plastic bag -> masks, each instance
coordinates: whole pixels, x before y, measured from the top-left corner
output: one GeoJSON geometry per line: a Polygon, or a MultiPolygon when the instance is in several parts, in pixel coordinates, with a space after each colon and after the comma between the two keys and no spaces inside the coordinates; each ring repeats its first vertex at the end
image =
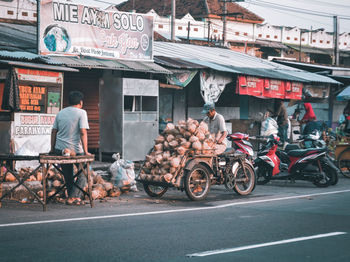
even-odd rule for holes
{"type": "Polygon", "coordinates": [[[267,117],[261,124],[261,133],[259,133],[263,136],[268,136],[272,134],[275,135],[277,135],[278,131],[278,126],[277,121],[270,117],[267,117]]]}
{"type": "Polygon", "coordinates": [[[110,165],[109,171],[111,175],[111,180],[113,184],[123,190],[128,190],[136,192],[137,190],[135,178],[134,164],[133,162],[128,160],[120,159],[120,155],[119,153],[111,155],[113,156],[111,157],[116,160],[111,166],[110,165]]]}

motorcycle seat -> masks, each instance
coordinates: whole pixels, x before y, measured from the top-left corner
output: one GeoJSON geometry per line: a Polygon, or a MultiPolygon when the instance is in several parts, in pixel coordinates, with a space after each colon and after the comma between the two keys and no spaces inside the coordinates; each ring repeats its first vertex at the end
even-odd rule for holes
{"type": "Polygon", "coordinates": [[[289,157],[290,156],[298,157],[306,155],[311,152],[316,152],[320,153],[322,152],[326,152],[326,148],[310,148],[306,149],[298,149],[292,150],[287,153],[289,157]]]}
{"type": "Polygon", "coordinates": [[[292,150],[296,150],[300,149],[299,145],[295,144],[287,144],[285,148],[285,151],[288,152],[292,150]]]}

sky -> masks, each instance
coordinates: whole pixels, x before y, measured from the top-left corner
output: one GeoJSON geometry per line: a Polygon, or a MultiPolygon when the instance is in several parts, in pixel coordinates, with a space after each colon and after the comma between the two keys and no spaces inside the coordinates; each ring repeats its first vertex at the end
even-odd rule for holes
{"type": "MultiPolygon", "coordinates": [[[[333,31],[333,15],[339,15],[339,33],[346,32],[350,32],[350,0],[245,0],[245,2],[239,4],[263,18],[268,23],[272,24],[272,25],[297,27],[305,29],[316,29],[323,28],[331,32],[333,31]],[[289,7],[298,12],[283,10],[280,9],[289,9],[289,7]],[[306,13],[302,13],[304,10],[306,13]],[[305,14],[307,13],[311,13],[313,14],[305,14]],[[272,4],[274,8],[270,5],[272,4]]],[[[118,4],[126,0],[80,0],[87,4],[88,3],[95,3],[102,7],[106,6],[110,3],[118,4]]],[[[159,0],[160,3],[163,0],[159,0]]]]}

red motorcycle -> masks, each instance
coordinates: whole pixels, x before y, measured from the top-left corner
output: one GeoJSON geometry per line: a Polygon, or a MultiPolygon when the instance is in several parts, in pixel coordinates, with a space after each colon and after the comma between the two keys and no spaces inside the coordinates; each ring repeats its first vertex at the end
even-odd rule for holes
{"type": "Polygon", "coordinates": [[[235,150],[235,153],[238,154],[242,154],[246,155],[246,158],[251,161],[252,159],[254,154],[253,150],[252,145],[249,141],[249,136],[250,135],[238,132],[237,132],[227,136],[228,140],[231,141],[232,141],[232,145],[235,150]]]}
{"type": "Polygon", "coordinates": [[[268,137],[266,145],[258,152],[258,156],[254,161],[254,167],[256,168],[257,180],[257,184],[265,184],[272,180],[304,180],[309,181],[319,187],[328,187],[335,179],[336,174],[329,166],[324,165],[327,149],[325,148],[319,148],[297,149],[288,151],[287,154],[288,160],[283,162],[276,153],[278,147],[279,137],[275,135],[272,135],[268,137]]]}

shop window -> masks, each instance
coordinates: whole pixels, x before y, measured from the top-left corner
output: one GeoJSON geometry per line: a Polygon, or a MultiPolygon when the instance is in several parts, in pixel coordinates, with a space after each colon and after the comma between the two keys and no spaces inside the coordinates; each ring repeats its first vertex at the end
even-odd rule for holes
{"type": "Polygon", "coordinates": [[[276,35],[275,34],[274,39],[277,39],[279,37],[276,35]]]}
{"type": "Polygon", "coordinates": [[[8,10],[7,13],[9,15],[14,15],[14,12],[12,10],[8,10]]]}
{"type": "Polygon", "coordinates": [[[246,32],[244,32],[244,36],[248,36],[248,33],[246,32]]]}
{"type": "Polygon", "coordinates": [[[323,43],[323,40],[318,41],[321,43],[323,43]]]}
{"type": "Polygon", "coordinates": [[[160,24],[159,23],[158,28],[162,29],[160,28],[163,28],[163,26],[164,25],[160,24]]]}
{"type": "Polygon", "coordinates": [[[287,40],[290,40],[290,37],[286,37],[287,40]]]}
{"type": "Polygon", "coordinates": [[[155,96],[143,96],[142,99],[142,111],[157,111],[157,97],[155,96]]]}
{"type": "Polygon", "coordinates": [[[295,36],[294,41],[298,41],[298,38],[296,37],[295,36]]]}
{"type": "Polygon", "coordinates": [[[194,31],[197,32],[198,32],[198,28],[194,28],[194,31]]]}
{"type": "Polygon", "coordinates": [[[33,17],[37,17],[37,13],[33,13],[33,17]]]}
{"type": "Polygon", "coordinates": [[[134,112],[141,111],[141,96],[124,96],[124,111],[129,112],[134,112]]]}
{"type": "Polygon", "coordinates": [[[262,34],[258,34],[258,37],[262,37],[262,34]]]}
{"type": "Polygon", "coordinates": [[[270,38],[270,35],[266,35],[266,38],[270,38]]]}
{"type": "Polygon", "coordinates": [[[239,34],[239,32],[234,32],[236,33],[234,34],[238,36],[239,34]]]}
{"type": "Polygon", "coordinates": [[[330,41],[327,41],[327,44],[330,44],[330,41]]]}
{"type": "Polygon", "coordinates": [[[345,47],[347,44],[347,42],[344,42],[345,47]]]}
{"type": "Polygon", "coordinates": [[[313,43],[316,43],[316,40],[312,40],[313,43]]]}
{"type": "Polygon", "coordinates": [[[216,29],[214,29],[214,33],[218,33],[218,30],[216,29]]]}
{"type": "Polygon", "coordinates": [[[305,38],[302,38],[301,41],[304,42],[305,42],[305,38]]]}
{"type": "Polygon", "coordinates": [[[28,12],[22,12],[22,16],[28,16],[28,12]]]}
{"type": "Polygon", "coordinates": [[[184,28],[182,26],[178,26],[178,30],[182,30],[184,28]]]}

